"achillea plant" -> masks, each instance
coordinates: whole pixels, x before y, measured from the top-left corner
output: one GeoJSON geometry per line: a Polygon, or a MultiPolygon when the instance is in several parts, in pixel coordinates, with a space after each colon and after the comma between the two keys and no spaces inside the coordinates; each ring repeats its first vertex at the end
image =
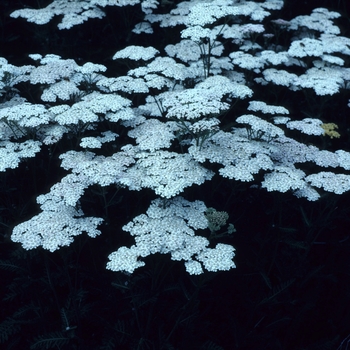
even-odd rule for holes
{"type": "Polygon", "coordinates": [[[333,21],[339,14],[323,9],[315,9],[311,15],[273,23],[294,36],[288,46],[270,43],[269,15],[283,7],[282,0],[267,0],[263,2],[210,0],[206,1],[165,2],[133,0],[127,1],[56,1],[42,9],[19,9],[10,15],[15,18],[21,17],[40,25],[47,23],[56,15],[63,15],[57,28],[67,30],[92,18],[103,19],[105,6],[140,6],[145,16],[132,32],[153,37],[157,31],[171,29],[173,41],[161,47],[130,45],[116,52],[112,58],[117,62],[130,63],[130,68],[125,75],[109,76],[105,65],[90,62],[80,65],[74,59],[64,59],[55,54],[32,54],[35,65],[14,67],[2,57],[0,63],[1,91],[0,128],[2,134],[0,171],[17,167],[19,162],[55,146],[64,149],[59,156],[61,167],[69,173],[51,187],[50,192],[36,197],[42,212],[13,228],[12,240],[21,243],[26,250],[41,247],[53,251],[70,244],[75,236],[85,232],[92,237],[100,235],[102,218],[84,215],[80,201],[92,186],[124,188],[133,191],[152,191],[149,210],[123,225],[123,229],[134,237],[136,245],[116,247],[109,257],[108,269],[130,273],[144,265],[142,258],[155,253],[169,254],[173,260],[183,260],[188,273],[193,274],[234,268],[234,247],[219,242],[214,249],[209,247],[209,240],[202,235],[204,230],[213,231],[205,216],[207,208],[203,201],[186,199],[193,189],[209,181],[216,182],[219,176],[230,182],[251,183],[270,192],[289,192],[312,201],[318,200],[323,190],[340,195],[350,189],[350,153],[343,150],[332,152],[320,149],[302,136],[321,137],[325,134],[338,136],[325,115],[301,119],[299,112],[291,114],[287,106],[262,100],[261,87],[294,93],[304,92],[321,98],[334,96],[347,89],[350,82],[350,70],[346,66],[350,53],[350,39],[340,35],[340,30],[333,21]],[[41,86],[41,103],[31,103],[24,98],[17,87],[19,83],[41,86]],[[164,13],[165,7],[170,5],[170,12],[164,13]]]}

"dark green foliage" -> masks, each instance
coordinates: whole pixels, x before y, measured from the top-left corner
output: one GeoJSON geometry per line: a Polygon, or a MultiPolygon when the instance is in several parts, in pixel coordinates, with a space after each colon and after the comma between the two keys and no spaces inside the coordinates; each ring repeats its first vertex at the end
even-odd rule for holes
{"type": "Polygon", "coordinates": [[[56,348],[61,349],[64,345],[68,344],[69,340],[70,339],[65,336],[64,336],[63,332],[52,332],[42,336],[36,337],[33,342],[33,343],[30,347],[30,349],[49,349],[56,348]]]}

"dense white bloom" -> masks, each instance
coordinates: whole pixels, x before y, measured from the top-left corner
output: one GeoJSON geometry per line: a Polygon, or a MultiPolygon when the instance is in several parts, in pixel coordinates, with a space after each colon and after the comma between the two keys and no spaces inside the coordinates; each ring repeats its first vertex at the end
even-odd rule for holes
{"type": "Polygon", "coordinates": [[[232,260],[235,255],[234,253],[235,249],[231,246],[226,244],[218,243],[215,249],[207,248],[203,249],[200,253],[196,254],[196,259],[202,262],[206,270],[214,272],[219,271],[226,271],[236,267],[232,260]]]}
{"type": "Polygon", "coordinates": [[[223,168],[219,170],[220,175],[226,178],[233,179],[245,182],[254,181],[254,175],[259,173],[262,169],[263,170],[273,169],[273,163],[271,159],[268,155],[261,153],[255,155],[254,153],[248,154],[248,151],[244,158],[244,153],[243,152],[239,155],[242,159],[236,159],[234,165],[227,165],[223,168]]]}
{"type": "Polygon", "coordinates": [[[265,69],[263,72],[264,79],[268,82],[271,82],[277,85],[288,86],[292,85],[294,82],[298,77],[296,74],[287,72],[288,71],[283,70],[279,70],[272,68],[268,69],[265,69]]]}
{"type": "Polygon", "coordinates": [[[91,152],[80,152],[70,151],[61,155],[62,162],[61,166],[67,170],[71,169],[73,173],[81,176],[85,179],[88,179],[88,184],[98,184],[102,186],[106,186],[119,183],[125,175],[126,167],[135,162],[131,156],[124,152],[118,152],[109,157],[97,156],[91,152]]]}
{"type": "Polygon", "coordinates": [[[148,93],[149,89],[147,85],[144,80],[145,79],[140,78],[136,78],[129,76],[123,76],[115,78],[106,78],[100,79],[97,83],[97,87],[108,88],[109,92],[122,91],[130,94],[137,93],[148,93]]]}
{"type": "Polygon", "coordinates": [[[324,50],[324,46],[321,40],[309,38],[302,38],[304,39],[300,40],[293,41],[287,53],[293,57],[298,57],[300,58],[310,56],[314,56],[318,57],[322,55],[325,51],[324,50]]]}
{"type": "Polygon", "coordinates": [[[337,155],[339,163],[339,166],[343,167],[346,170],[350,170],[350,153],[343,150],[338,150],[334,153],[337,155]]]}
{"type": "Polygon", "coordinates": [[[321,57],[323,62],[326,62],[333,65],[333,64],[341,66],[343,66],[345,62],[342,58],[336,56],[330,55],[322,55],[321,57]]]}
{"type": "Polygon", "coordinates": [[[130,190],[140,190],[143,188],[151,188],[158,195],[165,198],[171,198],[181,193],[187,187],[197,184],[199,185],[213,177],[214,173],[204,168],[188,154],[180,154],[172,152],[158,150],[154,152],[139,152],[134,155],[137,160],[135,164],[127,169],[124,177],[120,179],[121,183],[129,187],[130,190]]]}
{"type": "Polygon", "coordinates": [[[302,27],[305,27],[319,32],[333,34],[339,34],[340,32],[339,28],[333,24],[331,19],[340,17],[340,14],[336,12],[330,11],[324,8],[317,8],[313,10],[311,15],[307,15],[299,16],[293,19],[289,22],[290,24],[287,29],[290,30],[296,30],[302,27]]]}
{"type": "Polygon", "coordinates": [[[335,53],[341,53],[345,55],[350,55],[350,39],[345,37],[340,36],[331,34],[327,34],[323,33],[319,39],[309,38],[304,38],[300,40],[293,41],[289,49],[288,50],[288,54],[293,57],[304,58],[302,57],[312,56],[326,58],[328,62],[332,63],[332,61],[338,64],[342,65],[343,60],[336,56],[331,56],[328,54],[335,53]]]}
{"type": "Polygon", "coordinates": [[[97,122],[99,119],[98,115],[85,107],[86,106],[82,103],[78,104],[74,104],[71,108],[69,108],[65,111],[55,116],[55,120],[58,124],[62,126],[69,125],[77,125],[81,122],[85,124],[90,123],[97,122]]]}
{"type": "Polygon", "coordinates": [[[198,134],[203,132],[208,131],[210,132],[215,130],[219,130],[218,125],[219,127],[220,121],[220,120],[216,118],[212,117],[209,119],[202,119],[188,126],[188,129],[195,134],[198,134]]]}
{"type": "Polygon", "coordinates": [[[279,125],[283,125],[287,123],[287,122],[291,120],[292,119],[288,117],[278,116],[276,117],[274,117],[273,120],[274,124],[279,125]]]}
{"type": "Polygon", "coordinates": [[[83,194],[85,189],[92,183],[89,178],[81,174],[67,174],[62,180],[51,187],[49,193],[37,197],[37,202],[41,205],[41,209],[45,211],[56,211],[56,207],[63,205],[75,207],[83,194]]]}
{"type": "Polygon", "coordinates": [[[153,29],[150,23],[148,22],[141,22],[137,24],[136,24],[133,30],[131,31],[134,32],[136,34],[146,33],[149,34],[153,34],[153,29]]]}
{"type": "MultiPolygon", "coordinates": [[[[203,163],[206,161],[223,165],[223,168],[219,169],[219,174],[224,177],[241,181],[254,181],[254,175],[262,170],[268,171],[261,186],[269,191],[274,191],[285,192],[292,189],[297,197],[304,197],[310,200],[315,200],[319,198],[317,191],[310,186],[306,180],[306,174],[300,169],[296,169],[295,164],[310,162],[322,167],[342,167],[347,170],[350,169],[350,153],[343,151],[332,152],[321,150],[314,146],[309,146],[286,137],[282,134],[270,140],[266,140],[262,138],[258,141],[252,140],[248,140],[248,135],[241,129],[234,129],[232,133],[225,133],[221,131],[212,136],[209,140],[205,141],[201,147],[193,146],[189,147],[189,153],[198,161],[203,163]]],[[[269,123],[265,121],[261,125],[267,127],[269,123]]],[[[258,132],[260,122],[255,125],[258,132]]],[[[341,190],[345,192],[345,185],[341,190]]]]}
{"type": "Polygon", "coordinates": [[[174,82],[170,79],[162,76],[158,74],[154,74],[150,73],[152,74],[147,74],[144,76],[145,86],[146,84],[147,88],[161,90],[167,89],[171,89],[174,85],[174,82]]]}
{"type": "Polygon", "coordinates": [[[17,84],[21,82],[29,81],[29,74],[34,67],[35,66],[24,65],[26,66],[17,67],[13,65],[8,63],[6,59],[0,56],[0,95],[2,95],[4,91],[3,89],[13,88],[17,84]]]}
{"type": "Polygon", "coordinates": [[[264,59],[263,61],[260,57],[256,57],[248,53],[245,53],[241,51],[234,51],[236,52],[232,52],[229,56],[231,59],[233,64],[240,67],[240,68],[252,70],[259,72],[261,68],[263,68],[265,64],[264,59]]]}
{"type": "Polygon", "coordinates": [[[107,269],[114,271],[121,271],[132,274],[134,270],[145,265],[145,263],[139,260],[140,256],[140,252],[137,246],[132,246],[129,248],[122,246],[116,251],[112,253],[108,256],[109,261],[106,266],[107,269]]]}
{"type": "Polygon", "coordinates": [[[300,131],[305,134],[312,135],[324,135],[324,129],[320,126],[324,123],[320,120],[315,118],[304,118],[303,120],[295,121],[290,121],[286,123],[286,126],[290,129],[295,129],[300,131]]]}
{"type": "Polygon", "coordinates": [[[41,25],[48,23],[54,16],[63,15],[62,21],[58,24],[58,29],[69,29],[74,26],[82,23],[90,18],[103,18],[104,12],[98,8],[89,1],[80,0],[80,1],[55,0],[45,8],[37,9],[23,9],[12,12],[10,16],[14,18],[21,17],[27,19],[28,22],[32,22],[41,25]]]}
{"type": "Polygon", "coordinates": [[[187,78],[192,77],[188,69],[182,64],[176,62],[173,58],[167,57],[157,57],[152,61],[144,67],[140,67],[129,71],[128,74],[129,75],[137,77],[142,77],[152,73],[161,74],[166,77],[169,78],[181,81],[183,81],[187,78]]]}
{"type": "Polygon", "coordinates": [[[203,26],[216,22],[218,19],[230,16],[249,16],[253,20],[260,21],[270,14],[270,13],[264,10],[262,4],[249,1],[245,2],[234,2],[227,0],[215,0],[211,1],[204,1],[196,3],[190,7],[190,12],[186,19],[186,24],[196,26],[194,25],[203,26]]]}
{"type": "Polygon", "coordinates": [[[261,24],[254,24],[248,23],[250,24],[245,24],[240,27],[240,31],[241,29],[242,33],[247,34],[259,33],[263,33],[265,30],[264,26],[261,24]]]}
{"type": "Polygon", "coordinates": [[[62,139],[63,135],[68,132],[68,128],[64,126],[59,125],[55,124],[51,124],[49,125],[45,125],[41,127],[37,134],[44,145],[51,145],[57,142],[62,139]]]}
{"type": "Polygon", "coordinates": [[[328,95],[333,95],[338,92],[341,87],[344,83],[344,74],[347,70],[345,68],[337,67],[329,67],[317,68],[316,67],[308,69],[306,73],[300,76],[294,81],[294,85],[304,88],[310,88],[314,90],[316,94],[321,96],[328,95]]]}
{"type": "Polygon", "coordinates": [[[319,199],[321,197],[319,193],[313,188],[309,185],[307,183],[304,187],[295,191],[294,190],[294,195],[298,198],[305,198],[310,201],[315,201],[319,199]]]}
{"type": "MultiPolygon", "coordinates": [[[[317,165],[323,167],[331,167],[335,168],[341,165],[339,161],[339,156],[335,153],[325,150],[320,150],[314,154],[313,158],[313,162],[317,165]]],[[[350,155],[348,152],[348,156],[350,155]]]]}
{"type": "Polygon", "coordinates": [[[92,137],[83,137],[79,145],[83,148],[88,148],[92,149],[101,148],[102,146],[102,142],[97,139],[98,138],[92,137]]]}
{"type": "Polygon", "coordinates": [[[98,136],[97,138],[100,142],[105,143],[115,141],[115,140],[118,136],[119,135],[109,130],[106,131],[101,133],[102,135],[103,136],[98,136]]]}
{"type": "Polygon", "coordinates": [[[253,115],[242,115],[236,119],[236,122],[242,124],[249,125],[249,132],[253,138],[263,139],[265,140],[269,140],[278,136],[284,135],[284,131],[280,128],[260,118],[253,115]]]}
{"type": "Polygon", "coordinates": [[[201,54],[199,46],[194,42],[191,40],[181,40],[180,42],[174,45],[167,45],[165,48],[166,53],[171,57],[176,57],[182,61],[185,62],[194,61],[198,61],[200,58],[201,54]]]}
{"type": "Polygon", "coordinates": [[[42,101],[49,102],[56,102],[57,98],[61,99],[62,100],[69,100],[73,94],[78,94],[80,91],[74,82],[64,80],[51,85],[50,86],[50,87],[44,90],[44,91],[41,97],[42,101]]]}
{"type": "Polygon", "coordinates": [[[251,97],[253,95],[253,91],[248,87],[243,84],[239,83],[240,82],[233,81],[226,77],[221,75],[214,75],[216,76],[211,76],[207,78],[202,82],[198,83],[196,87],[202,89],[207,89],[212,93],[215,98],[222,98],[226,95],[232,98],[238,98],[242,99],[247,97],[251,97]]]}
{"type": "Polygon", "coordinates": [[[284,63],[286,63],[290,61],[290,58],[287,52],[276,52],[269,50],[265,50],[261,52],[260,56],[262,61],[273,64],[274,65],[278,65],[284,63]]]}
{"type": "Polygon", "coordinates": [[[350,175],[341,174],[337,174],[330,172],[321,172],[319,173],[310,175],[305,178],[312,185],[319,188],[323,188],[325,191],[332,192],[337,194],[341,194],[350,190],[350,175]]]}
{"type": "Polygon", "coordinates": [[[18,129],[14,127],[12,130],[16,133],[16,136],[23,136],[24,129],[20,128],[37,128],[42,125],[49,123],[51,117],[44,105],[38,104],[32,104],[28,102],[18,101],[18,104],[11,104],[7,107],[0,108],[0,120],[6,121],[8,123],[15,124],[18,128],[18,129]]]}
{"type": "Polygon", "coordinates": [[[200,83],[194,88],[162,95],[162,107],[166,110],[168,118],[181,119],[186,119],[190,120],[197,119],[203,116],[216,115],[230,108],[229,103],[222,101],[223,97],[226,96],[233,98],[244,98],[252,95],[252,90],[245,86],[231,81],[225,77],[217,75],[218,76],[209,77],[204,81],[200,83]]]}
{"type": "Polygon", "coordinates": [[[79,72],[86,75],[98,72],[105,72],[107,69],[107,67],[101,64],[95,64],[91,62],[88,62],[81,66],[76,67],[76,72],[79,72]]]}
{"type": "Polygon", "coordinates": [[[158,253],[164,254],[171,253],[171,260],[185,260],[186,271],[191,274],[198,274],[203,273],[203,268],[199,261],[203,263],[204,267],[209,271],[227,270],[236,267],[232,260],[234,256],[234,248],[228,245],[218,244],[214,250],[206,247],[210,244],[206,238],[195,235],[195,230],[208,228],[208,222],[205,216],[206,207],[202,201],[189,202],[181,197],[177,197],[170,200],[165,201],[158,199],[153,201],[146,214],[142,214],[133,219],[133,221],[124,226],[123,230],[128,232],[135,238],[135,244],[129,248],[121,247],[115,252],[109,255],[110,263],[109,261],[106,268],[115,271],[125,271],[131,273],[137,268],[144,265],[144,262],[137,259],[153,254],[158,253]]]}
{"type": "Polygon", "coordinates": [[[128,59],[137,61],[143,59],[141,60],[147,61],[155,57],[155,55],[160,52],[156,49],[150,46],[150,47],[137,46],[131,45],[117,52],[113,57],[113,59],[128,59]]]}
{"type": "Polygon", "coordinates": [[[265,114],[289,114],[289,111],[285,108],[281,106],[278,106],[268,105],[264,102],[260,101],[250,101],[247,109],[253,111],[260,111],[265,114]]]}
{"type": "Polygon", "coordinates": [[[148,119],[143,123],[135,127],[127,133],[129,136],[136,139],[138,146],[141,150],[145,150],[154,151],[163,148],[170,148],[171,142],[175,137],[173,130],[175,126],[171,123],[163,123],[158,120],[154,119],[148,119]]]}
{"type": "Polygon", "coordinates": [[[162,101],[162,106],[167,112],[167,117],[177,119],[197,119],[203,116],[214,115],[219,114],[223,111],[228,110],[230,106],[228,103],[221,101],[221,97],[215,96],[216,91],[211,91],[208,89],[193,88],[171,94],[166,95],[162,101]]]}
{"type": "Polygon", "coordinates": [[[55,115],[55,120],[61,125],[74,125],[79,123],[80,121],[84,123],[91,123],[99,121],[99,114],[105,114],[105,118],[111,121],[115,122],[122,120],[133,118],[134,115],[132,110],[129,106],[131,101],[118,95],[110,94],[102,94],[98,92],[93,92],[83,97],[82,100],[76,103],[71,107],[65,105],[49,108],[55,115]]]}
{"type": "Polygon", "coordinates": [[[297,169],[292,165],[287,166],[275,166],[272,173],[265,174],[264,179],[262,183],[262,187],[267,189],[267,191],[271,191],[286,192],[289,190],[295,190],[302,189],[305,185],[305,174],[302,170],[297,169]]]}
{"type": "Polygon", "coordinates": [[[181,37],[185,39],[191,39],[193,42],[198,43],[202,42],[205,39],[215,40],[215,35],[213,38],[212,31],[208,28],[204,28],[200,26],[191,26],[191,27],[184,29],[181,33],[181,37]]]}
{"type": "Polygon", "coordinates": [[[188,261],[186,261],[185,264],[186,271],[191,275],[198,275],[203,273],[204,272],[202,266],[198,261],[190,260],[188,261]]]}
{"type": "Polygon", "coordinates": [[[96,227],[104,221],[100,218],[88,217],[80,217],[84,214],[72,207],[61,204],[56,204],[53,210],[45,210],[31,219],[16,226],[13,230],[11,237],[12,241],[17,242],[22,244],[23,248],[28,250],[36,248],[40,246],[52,252],[63,246],[69,246],[73,241],[73,237],[85,232],[91,237],[95,237],[101,233],[96,227]]]}
{"type": "Polygon", "coordinates": [[[284,5],[284,1],[282,0],[268,0],[263,3],[261,3],[261,6],[266,9],[271,10],[278,10],[282,9],[284,5]]]}
{"type": "MultiPolygon", "coordinates": [[[[71,77],[74,73],[78,66],[74,60],[70,59],[64,60],[59,55],[49,54],[39,60],[42,65],[35,68],[30,72],[29,79],[32,84],[52,84],[62,79],[71,77]]],[[[33,58],[38,59],[40,55],[34,55],[33,58]]]]}
{"type": "Polygon", "coordinates": [[[350,55],[350,38],[342,36],[331,34],[324,33],[320,35],[320,39],[323,43],[325,48],[325,52],[328,53],[340,53],[344,55],[350,55]]]}
{"type": "Polygon", "coordinates": [[[315,155],[319,151],[317,147],[310,145],[308,146],[304,144],[290,138],[283,136],[281,136],[276,139],[271,140],[270,145],[269,151],[272,157],[278,164],[287,166],[295,164],[308,162],[312,162],[315,155]]]}
{"type": "Polygon", "coordinates": [[[108,142],[114,141],[118,135],[110,131],[102,132],[103,136],[89,137],[83,137],[81,140],[80,147],[84,148],[88,148],[92,149],[97,148],[101,148],[103,143],[108,142]]]}
{"type": "Polygon", "coordinates": [[[30,158],[35,156],[41,149],[41,142],[32,140],[28,140],[21,143],[16,143],[8,141],[0,141],[0,172],[6,171],[6,169],[11,168],[17,168],[22,158],[30,158]]]}
{"type": "Polygon", "coordinates": [[[121,6],[119,7],[126,6],[133,6],[140,3],[143,0],[90,0],[91,4],[98,5],[102,7],[111,6],[121,6]]]}
{"type": "Polygon", "coordinates": [[[220,175],[227,178],[242,181],[251,181],[255,178],[253,175],[258,173],[262,169],[266,170],[273,168],[273,163],[268,154],[270,150],[262,148],[260,142],[250,141],[246,138],[230,133],[226,133],[219,131],[202,145],[201,147],[193,146],[189,147],[189,152],[194,158],[200,162],[204,162],[207,160],[213,163],[218,163],[224,166],[219,171],[220,175]]]}

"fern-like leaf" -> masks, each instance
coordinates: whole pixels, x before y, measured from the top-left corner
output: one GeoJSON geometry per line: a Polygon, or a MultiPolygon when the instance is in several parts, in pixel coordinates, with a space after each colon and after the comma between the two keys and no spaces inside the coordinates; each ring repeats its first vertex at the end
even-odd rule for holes
{"type": "Polygon", "coordinates": [[[13,272],[25,272],[27,271],[23,268],[14,264],[10,261],[4,260],[0,260],[0,269],[1,269],[13,272]]]}
{"type": "Polygon", "coordinates": [[[285,290],[292,284],[294,283],[295,279],[296,278],[293,278],[289,280],[280,284],[276,287],[274,287],[271,294],[267,297],[262,300],[259,304],[263,304],[272,300],[279,294],[283,292],[285,290]]]}
{"type": "Polygon", "coordinates": [[[15,320],[11,318],[8,318],[0,324],[0,343],[3,343],[8,340],[9,336],[10,336],[19,332],[21,328],[21,325],[15,320]]]}
{"type": "Polygon", "coordinates": [[[52,332],[35,338],[33,343],[30,347],[30,349],[45,349],[58,348],[68,344],[70,338],[64,336],[62,332],[52,332]]]}

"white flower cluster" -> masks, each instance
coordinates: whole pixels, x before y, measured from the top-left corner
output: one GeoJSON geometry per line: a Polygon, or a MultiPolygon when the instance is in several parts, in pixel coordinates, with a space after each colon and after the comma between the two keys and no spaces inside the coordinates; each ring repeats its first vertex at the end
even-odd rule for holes
{"type": "Polygon", "coordinates": [[[19,17],[27,19],[28,22],[32,22],[41,25],[45,24],[51,21],[54,16],[63,15],[62,21],[58,24],[58,29],[69,29],[76,25],[81,24],[90,18],[103,18],[105,13],[97,7],[86,0],[73,1],[59,0],[55,0],[45,8],[37,9],[23,9],[14,11],[10,16],[17,19],[19,17]]]}
{"type": "MultiPolygon", "coordinates": [[[[346,69],[337,67],[326,67],[318,68],[314,67],[309,69],[306,73],[298,77],[294,84],[299,87],[305,88],[309,88],[314,89],[315,93],[320,96],[329,95],[333,95],[339,92],[340,88],[344,85],[345,81],[344,77],[346,73],[346,69]]],[[[346,81],[350,81],[349,77],[346,81]]]]}
{"type": "Polygon", "coordinates": [[[285,108],[281,106],[278,106],[268,105],[264,102],[260,101],[250,101],[247,109],[253,111],[260,111],[265,114],[289,114],[289,111],[285,108]]]}
{"type": "Polygon", "coordinates": [[[67,170],[71,169],[74,174],[82,176],[85,179],[86,185],[98,184],[102,186],[106,186],[117,183],[124,177],[127,166],[135,162],[134,160],[130,155],[125,152],[116,153],[109,157],[101,156],[97,156],[91,152],[82,152],[70,151],[61,155],[59,159],[62,159],[62,167],[67,170]]]}
{"type": "Polygon", "coordinates": [[[58,183],[53,186],[48,194],[37,197],[37,201],[41,208],[42,212],[29,220],[18,225],[13,230],[11,238],[14,242],[20,242],[24,249],[32,249],[40,246],[47,250],[54,251],[63,246],[70,245],[73,241],[73,237],[85,232],[91,237],[96,237],[100,232],[96,227],[104,221],[100,218],[88,217],[84,217],[84,213],[80,209],[76,209],[79,203],[80,198],[90,183],[90,179],[84,175],[69,174],[58,183]]]}
{"type": "Polygon", "coordinates": [[[303,120],[297,121],[288,121],[286,124],[287,128],[291,129],[295,129],[300,131],[305,134],[312,135],[324,135],[324,129],[320,126],[324,123],[320,120],[315,118],[304,118],[303,120]]]}
{"type": "MultiPolygon", "coordinates": [[[[237,118],[236,121],[237,123],[244,124],[248,126],[248,137],[250,138],[257,139],[270,140],[274,138],[279,136],[284,135],[284,131],[280,128],[260,118],[250,114],[248,115],[243,115],[237,118]]],[[[268,108],[268,106],[259,105],[260,108],[263,107],[270,113],[275,110],[273,107],[268,108]]]]}
{"type": "MultiPolygon", "coordinates": [[[[224,167],[219,170],[219,174],[224,177],[241,181],[254,181],[254,175],[262,170],[267,171],[261,186],[269,191],[285,192],[292,190],[297,197],[305,197],[309,200],[317,200],[320,196],[312,186],[339,194],[345,192],[348,175],[340,176],[334,174],[333,187],[329,185],[322,186],[315,181],[321,176],[307,175],[303,170],[295,168],[295,164],[310,162],[325,168],[336,168],[340,167],[346,170],[350,170],[350,153],[343,151],[332,152],[321,150],[314,146],[308,146],[285,136],[282,130],[272,124],[250,115],[238,117],[239,122],[243,121],[252,126],[258,135],[260,128],[266,134],[271,130],[277,128],[273,138],[267,139],[262,137],[258,140],[249,140],[249,135],[241,129],[236,129],[231,133],[219,131],[200,147],[194,145],[189,148],[189,153],[199,162],[203,163],[207,161],[220,164],[224,167]]],[[[321,136],[319,122],[316,118],[316,125],[301,121],[295,121],[292,125],[298,128],[302,132],[321,136]]]]}
{"type": "Polygon", "coordinates": [[[104,114],[105,118],[113,122],[116,122],[120,120],[127,120],[133,118],[134,114],[130,107],[131,101],[118,95],[108,94],[102,94],[98,92],[93,92],[83,97],[82,100],[76,103],[71,107],[67,105],[60,105],[49,108],[54,115],[54,120],[60,125],[75,125],[81,122],[85,124],[97,122],[100,118],[100,115],[104,114]]]}
{"type": "Polygon", "coordinates": [[[203,116],[214,115],[220,114],[222,112],[229,109],[229,103],[223,101],[224,96],[227,96],[231,98],[238,98],[242,99],[252,95],[252,90],[245,86],[231,81],[225,77],[217,75],[213,77],[209,77],[194,88],[190,89],[186,89],[182,91],[164,94],[162,96],[162,106],[166,111],[167,118],[178,119],[182,119],[191,120],[198,119],[203,116]]]}
{"type": "Polygon", "coordinates": [[[85,148],[101,148],[103,143],[111,142],[115,140],[118,136],[118,134],[114,133],[111,131],[106,131],[101,134],[104,136],[90,137],[83,137],[81,140],[80,147],[85,148]]]}
{"type": "Polygon", "coordinates": [[[45,210],[31,219],[16,226],[13,230],[11,240],[22,244],[23,248],[28,250],[36,248],[40,246],[52,252],[60,248],[60,247],[70,245],[73,241],[73,237],[85,232],[91,237],[95,237],[101,233],[96,227],[102,222],[102,219],[91,217],[84,217],[82,212],[71,207],[63,205],[56,205],[54,210],[45,210]]]}
{"type": "Polygon", "coordinates": [[[138,146],[142,150],[148,150],[152,152],[164,148],[170,148],[171,142],[175,137],[174,131],[178,129],[175,124],[171,122],[163,123],[156,119],[147,119],[141,124],[135,127],[127,133],[129,137],[135,138],[138,146]]]}
{"type": "Polygon", "coordinates": [[[78,67],[77,63],[72,59],[62,60],[60,56],[53,54],[48,54],[44,57],[38,54],[34,54],[29,56],[41,64],[41,65],[33,69],[30,73],[29,77],[32,84],[52,84],[65,78],[70,78],[78,67]]]}
{"type": "Polygon", "coordinates": [[[310,175],[306,177],[306,180],[311,183],[314,187],[322,188],[326,191],[331,192],[338,194],[342,194],[350,190],[350,175],[342,174],[337,174],[330,172],[322,172],[310,175]]]}
{"type": "MultiPolygon", "coordinates": [[[[280,85],[288,87],[291,86],[298,77],[296,74],[287,72],[286,70],[270,68],[269,69],[265,69],[263,72],[264,80],[265,78],[266,82],[271,82],[277,85],[280,85]]],[[[256,79],[257,81],[261,81],[257,78],[256,79]]]]}
{"type": "Polygon", "coordinates": [[[41,149],[41,142],[32,140],[26,140],[26,141],[19,143],[12,142],[8,141],[0,141],[0,172],[3,172],[10,168],[12,169],[17,168],[22,158],[30,158],[35,156],[41,149]]]}
{"type": "Polygon", "coordinates": [[[311,15],[299,16],[293,19],[289,23],[288,30],[296,30],[300,28],[305,27],[311,30],[326,33],[338,35],[340,31],[338,27],[333,24],[332,19],[340,17],[339,13],[333,11],[329,11],[324,8],[317,8],[313,10],[311,15]]]}
{"type": "Polygon", "coordinates": [[[172,45],[167,45],[165,48],[166,53],[171,57],[175,57],[179,59],[184,62],[188,62],[192,61],[195,62],[199,60],[201,55],[200,49],[198,45],[199,44],[197,44],[191,40],[181,40],[178,44],[172,45]]]}
{"type": "Polygon", "coordinates": [[[0,56],[0,96],[4,94],[7,89],[12,89],[17,83],[24,82],[29,80],[29,74],[34,67],[26,65],[24,66],[18,67],[8,63],[6,59],[0,56]]]}
{"type": "Polygon", "coordinates": [[[121,271],[132,273],[137,268],[146,264],[140,259],[156,253],[166,254],[171,253],[171,259],[176,261],[185,260],[185,265],[186,269],[189,274],[199,274],[203,273],[203,267],[209,271],[227,270],[236,267],[232,260],[234,256],[234,249],[231,245],[219,244],[214,249],[208,248],[209,242],[205,237],[195,235],[195,231],[200,229],[202,230],[208,228],[208,222],[205,216],[206,207],[202,201],[190,202],[181,197],[177,197],[166,201],[159,199],[152,201],[151,205],[145,214],[140,215],[123,227],[123,230],[130,233],[135,238],[135,244],[129,248],[123,246],[108,256],[110,260],[107,264],[107,269],[114,271],[121,271]]]}
{"type": "Polygon", "coordinates": [[[219,170],[220,175],[227,178],[242,181],[254,181],[254,174],[257,174],[261,170],[273,169],[273,163],[268,154],[269,153],[268,149],[264,150],[259,142],[249,141],[247,137],[242,132],[241,136],[226,132],[220,131],[213,136],[209,140],[205,141],[201,147],[196,146],[192,146],[189,148],[189,152],[198,162],[204,162],[207,160],[213,163],[218,163],[225,166],[219,170]]]}
{"type": "MultiPolygon", "coordinates": [[[[85,232],[93,238],[101,232],[97,228],[103,219],[85,216],[80,207],[80,200],[91,186],[115,186],[134,191],[152,190],[155,197],[146,213],[136,217],[122,228],[136,239],[132,247],[121,247],[109,256],[108,269],[130,273],[144,264],[143,258],[155,253],[170,254],[172,260],[183,260],[188,274],[233,269],[234,247],[220,243],[209,249],[209,240],[195,233],[208,228],[205,203],[198,201],[189,202],[179,195],[196,193],[191,188],[213,179],[216,172],[228,181],[256,182],[258,178],[262,179],[260,188],[284,193],[289,191],[299,198],[318,199],[322,190],[339,194],[350,191],[350,153],[342,150],[331,152],[293,139],[285,135],[308,135],[324,137],[324,117],[295,120],[297,106],[291,106],[291,113],[277,102],[264,103],[264,96],[279,98],[297,91],[329,97],[350,86],[350,69],[345,66],[350,54],[350,39],[342,36],[333,21],[339,14],[316,8],[310,16],[300,16],[288,22],[281,20],[274,21],[276,40],[269,41],[271,27],[262,22],[271,12],[282,8],[283,0],[248,1],[244,0],[197,0],[173,2],[150,0],[54,0],[51,4],[40,10],[24,9],[13,12],[12,17],[21,17],[39,24],[48,23],[54,16],[61,15],[60,29],[68,29],[90,18],[103,18],[104,12],[100,9],[109,6],[140,5],[145,16],[132,32],[151,34],[156,27],[172,27],[171,43],[162,48],[157,45],[164,41],[153,41],[157,46],[130,45],[116,52],[112,59],[131,63],[134,68],[120,76],[103,76],[106,66],[89,62],[81,66],[71,59],[64,59],[54,54],[31,54],[36,66],[15,67],[0,57],[0,172],[17,167],[22,158],[32,157],[42,149],[57,158],[57,147],[46,147],[60,141],[67,152],[59,155],[61,167],[69,173],[50,188],[50,192],[37,198],[42,212],[14,228],[12,238],[26,249],[41,247],[53,251],[70,244],[75,236],[85,232]],[[45,104],[30,103],[20,95],[21,83],[36,85],[45,104]],[[279,47],[279,32],[294,31],[291,43],[279,47]],[[258,84],[273,88],[262,91],[255,89],[258,84]],[[258,96],[246,102],[241,100],[252,97],[254,89],[258,96]]],[[[133,33],[127,40],[133,41],[133,33]]]]}
{"type": "Polygon", "coordinates": [[[144,79],[140,78],[136,78],[128,76],[122,76],[115,78],[105,78],[98,81],[97,84],[98,87],[104,89],[108,89],[109,92],[122,91],[130,94],[139,93],[148,93],[149,89],[144,79]]]}
{"type": "Polygon", "coordinates": [[[37,128],[42,125],[48,124],[51,118],[51,117],[44,105],[36,104],[32,104],[15,98],[8,102],[3,104],[3,108],[0,108],[0,120],[9,124],[16,127],[12,129],[15,137],[23,136],[25,128],[37,128]]]}
{"type": "Polygon", "coordinates": [[[139,191],[143,188],[150,188],[154,190],[157,195],[166,198],[170,198],[180,194],[186,188],[195,184],[199,185],[213,177],[214,173],[204,168],[188,154],[180,154],[173,152],[159,150],[152,152],[138,151],[135,155],[136,163],[127,169],[125,177],[120,179],[121,184],[128,186],[130,190],[135,190],[139,191]]]}
{"type": "Polygon", "coordinates": [[[155,57],[155,55],[160,52],[156,49],[152,47],[147,47],[137,46],[131,45],[122,50],[118,51],[113,57],[113,59],[128,59],[137,61],[143,59],[141,60],[147,61],[155,57]]]}

